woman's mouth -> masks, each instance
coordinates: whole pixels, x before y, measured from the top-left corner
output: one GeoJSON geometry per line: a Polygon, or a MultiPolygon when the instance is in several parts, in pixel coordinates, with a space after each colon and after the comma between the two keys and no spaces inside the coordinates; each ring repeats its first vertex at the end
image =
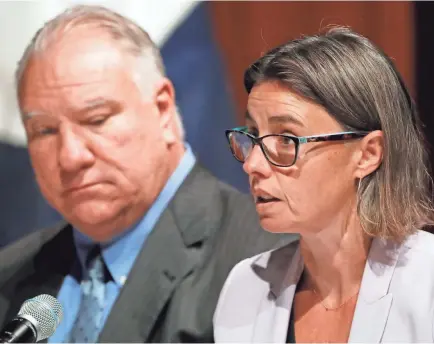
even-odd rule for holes
{"type": "Polygon", "coordinates": [[[262,204],[269,203],[273,202],[280,201],[279,199],[271,196],[259,196],[255,197],[255,203],[258,204],[262,204]]]}

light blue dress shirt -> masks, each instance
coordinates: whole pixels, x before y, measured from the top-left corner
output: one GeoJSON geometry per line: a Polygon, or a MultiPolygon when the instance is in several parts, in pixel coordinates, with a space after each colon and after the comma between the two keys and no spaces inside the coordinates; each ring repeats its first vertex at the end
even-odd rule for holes
{"type": "MultiPolygon", "coordinates": [[[[170,201],[184,180],[195,164],[196,159],[189,145],[185,143],[186,149],[184,155],[176,169],[167,182],[165,186],[154,203],[138,224],[124,234],[109,244],[102,246],[102,254],[108,269],[113,277],[114,281],[109,281],[106,285],[106,303],[103,316],[103,324],[104,324],[117,297],[146,239],[170,201]]],[[[77,278],[77,273],[71,272],[71,274],[66,276],[59,291],[58,298],[64,309],[64,317],[56,331],[49,339],[49,343],[64,342],[68,340],[68,336],[75,322],[78,312],[81,299],[81,295],[80,282],[77,278]]],[[[85,260],[88,253],[95,243],[85,235],[74,229],[73,233],[79,261],[76,265],[77,270],[83,269],[85,260]]]]}

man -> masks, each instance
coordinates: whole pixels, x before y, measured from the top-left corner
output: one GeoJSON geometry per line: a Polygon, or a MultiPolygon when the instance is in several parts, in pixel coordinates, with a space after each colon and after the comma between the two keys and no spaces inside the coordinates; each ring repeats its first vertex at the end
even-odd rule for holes
{"type": "Polygon", "coordinates": [[[164,69],[159,52],[146,33],[127,19],[101,7],[81,6],[72,8],[46,24],[35,36],[20,62],[17,73],[17,94],[28,139],[28,148],[36,178],[43,195],[53,207],[63,215],[68,223],[30,235],[0,252],[0,319],[3,324],[16,314],[23,301],[41,293],[57,296],[64,308],[65,318],[49,341],[56,342],[212,342],[212,317],[220,290],[229,271],[239,260],[278,245],[289,239],[266,234],[259,227],[254,206],[248,198],[217,180],[198,164],[188,145],[184,143],[182,123],[176,108],[173,85],[164,75],[164,69]]]}

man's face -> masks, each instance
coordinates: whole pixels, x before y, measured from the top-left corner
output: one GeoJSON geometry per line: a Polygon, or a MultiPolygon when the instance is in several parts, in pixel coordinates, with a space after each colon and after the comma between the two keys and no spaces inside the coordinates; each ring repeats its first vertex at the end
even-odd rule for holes
{"type": "Polygon", "coordinates": [[[36,53],[30,60],[20,85],[19,98],[28,140],[28,148],[37,181],[42,192],[51,205],[55,208],[71,223],[86,234],[100,241],[108,240],[138,220],[155,200],[170,174],[174,160],[172,145],[176,144],[176,134],[173,120],[175,112],[173,89],[169,81],[164,80],[155,86],[153,94],[145,97],[133,79],[132,68],[135,58],[120,50],[116,43],[102,33],[82,30],[68,35],[42,53],[36,53]]]}

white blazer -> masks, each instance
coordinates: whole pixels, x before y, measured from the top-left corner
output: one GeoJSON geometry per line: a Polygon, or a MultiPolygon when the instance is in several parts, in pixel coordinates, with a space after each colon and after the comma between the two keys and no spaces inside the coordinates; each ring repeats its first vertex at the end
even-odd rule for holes
{"type": "MultiPolygon", "coordinates": [[[[389,342],[434,342],[434,235],[423,231],[419,231],[400,244],[385,240],[373,239],[363,276],[350,332],[349,342],[366,342],[370,343],[389,342]]],[[[285,343],[289,322],[290,313],[297,284],[303,270],[303,263],[299,248],[299,242],[295,241],[283,247],[242,261],[233,268],[222,289],[214,316],[214,334],[216,342],[262,342],[285,343]]]]}

